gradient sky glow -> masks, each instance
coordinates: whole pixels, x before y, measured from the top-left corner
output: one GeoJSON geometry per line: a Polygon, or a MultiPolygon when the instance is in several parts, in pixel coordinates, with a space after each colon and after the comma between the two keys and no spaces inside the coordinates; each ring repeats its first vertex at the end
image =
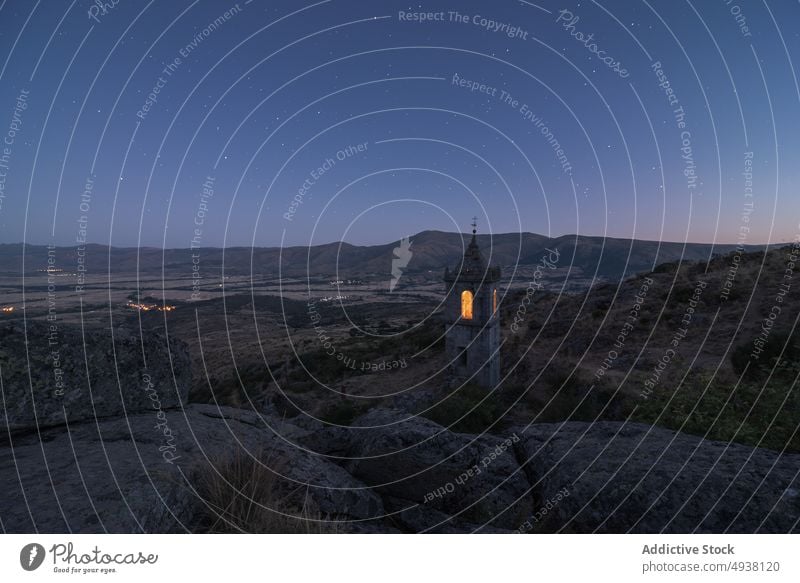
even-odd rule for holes
{"type": "Polygon", "coordinates": [[[82,215],[88,241],[123,246],[188,247],[194,236],[205,246],[294,245],[344,240],[358,244],[384,243],[427,229],[466,231],[474,214],[482,232],[530,231],[553,236],[572,233],[680,241],[736,243],[746,225],[746,243],[792,241],[799,233],[800,93],[792,64],[800,62],[800,7],[797,3],[668,1],[610,2],[431,1],[422,3],[347,1],[136,2],[123,0],[103,13],[87,0],[49,3],[8,0],[0,4],[0,128],[7,148],[0,162],[0,242],[75,244],[82,215]],[[593,44],[629,72],[625,78],[601,61],[578,35],[593,34],[593,44]],[[443,12],[444,21],[406,22],[400,12],[443,12]],[[520,29],[515,37],[488,29],[483,18],[520,29]],[[752,199],[745,196],[746,153],[752,152],[752,199]],[[484,93],[453,82],[454,76],[488,86],[484,93]],[[678,102],[671,105],[661,83],[667,78],[678,102]],[[686,114],[681,129],[673,111],[680,105],[686,114]],[[684,171],[690,164],[697,176],[694,189],[684,171]],[[156,99],[147,112],[141,110],[156,87],[156,99]],[[465,22],[451,18],[451,10],[467,17],[465,22]],[[81,198],[90,178],[92,196],[81,198]],[[552,140],[564,151],[559,162],[552,140]],[[525,108],[541,122],[525,119],[525,108]]]}

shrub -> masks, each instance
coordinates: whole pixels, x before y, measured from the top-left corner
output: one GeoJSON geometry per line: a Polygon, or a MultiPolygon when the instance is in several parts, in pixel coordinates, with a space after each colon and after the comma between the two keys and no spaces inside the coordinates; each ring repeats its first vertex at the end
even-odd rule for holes
{"type": "Polygon", "coordinates": [[[684,283],[684,285],[676,284],[672,291],[672,301],[678,303],[685,304],[689,302],[692,297],[694,293],[694,288],[689,285],[684,283]]]}
{"type": "Polygon", "coordinates": [[[738,375],[747,370],[745,375],[748,380],[758,381],[767,379],[772,371],[773,379],[780,379],[787,382],[791,382],[800,370],[798,361],[800,357],[800,339],[797,334],[791,335],[785,332],[777,332],[773,331],[762,347],[762,351],[757,360],[751,357],[754,347],[753,341],[738,345],[731,353],[730,359],[734,370],[738,375]]]}
{"type": "Polygon", "coordinates": [[[490,391],[473,383],[469,383],[452,392],[443,401],[423,415],[433,421],[456,432],[477,433],[485,431],[501,415],[503,410],[499,404],[501,388],[489,395],[490,391]],[[481,403],[488,394],[489,396],[481,403]]]}
{"type": "Polygon", "coordinates": [[[544,388],[534,400],[534,406],[538,408],[537,422],[555,422],[567,420],[580,421],[593,421],[599,419],[609,419],[624,418],[621,408],[621,398],[614,400],[614,387],[605,383],[594,383],[587,379],[584,372],[580,369],[575,370],[567,364],[560,365],[553,363],[542,375],[544,388]]]}

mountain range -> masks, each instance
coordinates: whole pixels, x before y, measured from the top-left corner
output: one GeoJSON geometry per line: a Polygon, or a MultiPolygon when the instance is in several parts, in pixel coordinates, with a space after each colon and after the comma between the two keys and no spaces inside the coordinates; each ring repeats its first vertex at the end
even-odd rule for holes
{"type": "MultiPolygon", "coordinates": [[[[362,246],[339,242],[311,246],[275,247],[250,247],[161,249],[152,247],[120,247],[92,244],[85,246],[85,265],[88,274],[100,275],[111,271],[115,273],[160,273],[163,269],[166,274],[191,273],[194,253],[203,273],[225,272],[226,276],[247,274],[297,276],[353,276],[390,273],[394,249],[401,244],[397,241],[384,244],[362,246]]],[[[549,250],[558,250],[560,267],[580,268],[584,273],[614,279],[650,270],[661,263],[683,260],[708,260],[713,256],[730,252],[737,247],[733,244],[681,243],[576,235],[566,235],[554,238],[532,233],[480,234],[476,238],[488,263],[508,269],[514,266],[535,266],[549,250]]],[[[411,236],[411,258],[405,270],[409,273],[439,272],[457,265],[470,239],[470,235],[428,230],[411,236]]],[[[11,275],[30,274],[47,268],[48,246],[17,243],[0,245],[0,273],[11,275]]],[[[78,262],[77,247],[56,247],[55,266],[66,272],[76,272],[78,262]]],[[[763,245],[745,246],[746,251],[764,249],[763,245]]]]}

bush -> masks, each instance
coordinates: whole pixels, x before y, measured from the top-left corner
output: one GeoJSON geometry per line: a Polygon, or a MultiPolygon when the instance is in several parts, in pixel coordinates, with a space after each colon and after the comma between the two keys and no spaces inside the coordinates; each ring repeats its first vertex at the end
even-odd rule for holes
{"type": "Polygon", "coordinates": [[[472,382],[461,387],[450,394],[444,400],[429,411],[422,415],[454,432],[480,433],[488,429],[490,425],[499,418],[503,410],[499,404],[501,388],[489,395],[490,390],[483,388],[472,382]],[[481,403],[488,394],[489,396],[481,403]]]}
{"type": "Polygon", "coordinates": [[[380,339],[371,339],[360,338],[353,328],[349,330],[347,339],[343,338],[334,341],[336,350],[347,358],[347,361],[340,360],[323,349],[318,349],[305,352],[300,356],[302,363],[296,361],[292,363],[292,370],[288,377],[291,382],[302,382],[311,378],[309,374],[322,383],[331,384],[355,376],[366,374],[361,368],[362,363],[378,362],[406,358],[423,351],[428,355],[436,354],[444,350],[443,325],[439,322],[430,320],[423,325],[397,335],[380,339]]]}
{"type": "Polygon", "coordinates": [[[687,304],[691,299],[694,293],[694,288],[684,282],[684,285],[680,286],[677,284],[673,287],[672,292],[672,301],[683,304],[687,304]]]}
{"type": "Polygon", "coordinates": [[[745,378],[752,381],[761,381],[767,379],[772,371],[773,378],[791,382],[800,370],[798,360],[800,360],[800,340],[797,333],[791,336],[785,332],[777,332],[773,331],[765,342],[757,360],[751,357],[754,347],[752,340],[736,347],[731,353],[730,360],[735,372],[739,375],[746,371],[745,378]]]}
{"type": "Polygon", "coordinates": [[[536,399],[531,399],[537,410],[537,422],[555,422],[567,420],[580,421],[594,421],[600,419],[611,419],[624,418],[624,414],[621,410],[621,398],[614,399],[614,388],[604,383],[594,383],[587,379],[581,369],[574,370],[568,365],[553,364],[543,373],[542,378],[545,388],[536,399]]]}

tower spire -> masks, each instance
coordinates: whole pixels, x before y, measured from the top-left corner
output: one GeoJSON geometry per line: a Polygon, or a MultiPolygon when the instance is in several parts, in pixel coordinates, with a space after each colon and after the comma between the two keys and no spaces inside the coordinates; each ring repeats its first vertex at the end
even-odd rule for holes
{"type": "Polygon", "coordinates": [[[446,325],[445,340],[445,349],[451,383],[473,382],[489,390],[500,383],[500,313],[498,309],[498,285],[501,275],[499,267],[488,267],[477,242],[477,217],[472,217],[472,239],[455,271],[445,270],[444,279],[447,285],[447,295],[444,302],[444,317],[446,325]]]}

